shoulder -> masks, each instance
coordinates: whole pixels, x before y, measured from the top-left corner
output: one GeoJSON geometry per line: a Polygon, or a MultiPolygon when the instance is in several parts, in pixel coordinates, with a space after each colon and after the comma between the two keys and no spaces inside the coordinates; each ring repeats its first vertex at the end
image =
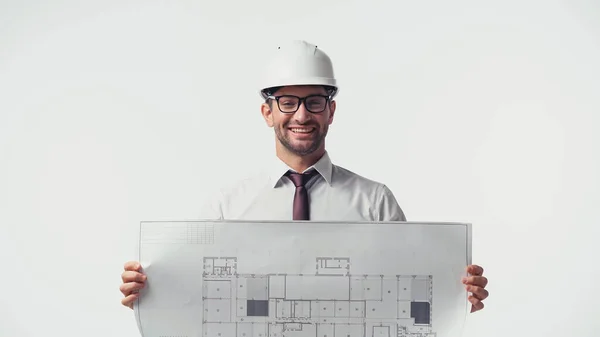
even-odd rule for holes
{"type": "Polygon", "coordinates": [[[378,215],[378,221],[407,221],[403,211],[399,205],[395,196],[391,189],[385,183],[371,179],[346,168],[337,165],[333,165],[333,170],[332,181],[334,185],[343,186],[350,188],[356,193],[363,194],[372,202],[372,206],[378,215]]]}
{"type": "Polygon", "coordinates": [[[269,183],[269,174],[265,171],[257,170],[252,172],[251,172],[223,184],[219,191],[219,197],[224,201],[228,201],[237,198],[243,197],[248,194],[253,194],[267,186],[269,183]]]}
{"type": "Polygon", "coordinates": [[[269,182],[267,173],[257,170],[255,171],[222,183],[218,188],[207,192],[208,198],[202,210],[202,218],[219,219],[223,219],[227,213],[237,205],[243,204],[243,200],[248,200],[254,197],[257,192],[267,186],[269,182]]]}
{"type": "Polygon", "coordinates": [[[385,193],[386,190],[390,190],[383,183],[366,177],[353,171],[341,166],[337,165],[332,165],[332,183],[338,185],[354,185],[354,187],[365,193],[369,192],[374,193],[385,193]]]}

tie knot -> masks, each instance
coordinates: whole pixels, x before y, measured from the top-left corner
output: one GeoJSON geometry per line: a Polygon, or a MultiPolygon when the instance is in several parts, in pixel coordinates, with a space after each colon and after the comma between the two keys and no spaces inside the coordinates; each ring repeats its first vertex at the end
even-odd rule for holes
{"type": "Polygon", "coordinates": [[[302,173],[295,173],[297,172],[288,171],[287,175],[296,187],[300,187],[305,185],[309,180],[312,177],[317,174],[317,170],[311,170],[310,172],[302,173]]]}

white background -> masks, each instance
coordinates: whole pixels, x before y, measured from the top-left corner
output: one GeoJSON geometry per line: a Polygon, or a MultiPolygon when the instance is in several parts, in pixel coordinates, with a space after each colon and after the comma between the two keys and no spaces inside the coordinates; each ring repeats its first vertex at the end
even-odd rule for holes
{"type": "Polygon", "coordinates": [[[600,330],[598,243],[600,218],[595,208],[599,205],[600,21],[600,4],[595,1],[347,1],[179,1],[0,1],[0,324],[0,336],[138,336],[132,311],[120,305],[120,275],[123,263],[134,257],[139,220],[196,219],[200,203],[222,184],[242,176],[248,167],[274,155],[273,133],[260,118],[258,84],[261,61],[284,39],[306,39],[326,51],[333,59],[341,87],[337,114],[328,139],[328,148],[335,163],[388,185],[394,192],[410,220],[468,221],[474,223],[474,262],[483,266],[490,281],[486,310],[469,316],[465,336],[597,336],[600,330]]]}

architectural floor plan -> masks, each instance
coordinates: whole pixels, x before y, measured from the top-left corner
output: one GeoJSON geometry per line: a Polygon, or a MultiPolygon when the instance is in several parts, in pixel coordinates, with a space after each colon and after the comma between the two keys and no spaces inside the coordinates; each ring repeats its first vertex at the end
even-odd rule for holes
{"type": "Polygon", "coordinates": [[[184,221],[178,222],[143,222],[140,229],[139,260],[147,277],[147,284],[133,308],[142,337],[460,337],[468,308],[467,293],[460,281],[470,260],[470,225],[449,223],[357,223],[299,222],[184,221]]]}
{"type": "Polygon", "coordinates": [[[315,271],[311,274],[238,274],[236,257],[204,257],[203,288],[204,311],[202,316],[204,336],[279,337],[436,337],[432,327],[432,275],[397,275],[393,276],[352,274],[351,260],[346,257],[316,257],[315,262],[315,271]]]}

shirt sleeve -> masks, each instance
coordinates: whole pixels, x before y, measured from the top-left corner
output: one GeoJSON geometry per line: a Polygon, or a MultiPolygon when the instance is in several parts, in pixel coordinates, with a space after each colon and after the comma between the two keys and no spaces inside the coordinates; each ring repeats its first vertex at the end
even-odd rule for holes
{"type": "Polygon", "coordinates": [[[378,199],[379,201],[377,206],[378,216],[378,221],[407,221],[404,213],[391,190],[385,185],[381,185],[380,190],[378,194],[378,199]]]}

